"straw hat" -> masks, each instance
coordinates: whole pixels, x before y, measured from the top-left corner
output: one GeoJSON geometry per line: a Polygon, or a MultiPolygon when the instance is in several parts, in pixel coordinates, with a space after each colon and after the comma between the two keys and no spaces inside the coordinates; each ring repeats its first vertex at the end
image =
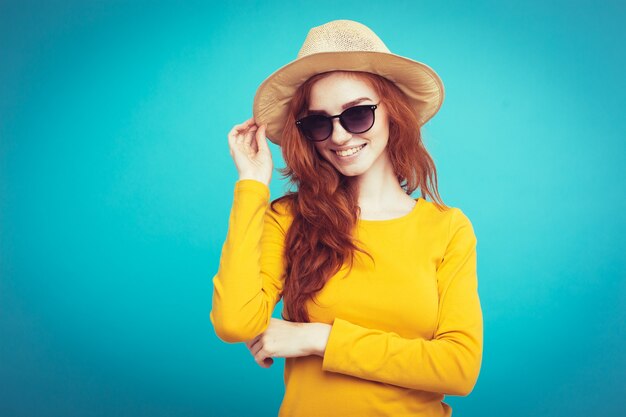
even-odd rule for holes
{"type": "Polygon", "coordinates": [[[296,59],[278,69],[262,82],[256,92],[253,104],[253,114],[257,125],[267,124],[266,135],[273,143],[280,145],[283,128],[292,96],[300,85],[315,74],[335,70],[363,71],[378,74],[394,82],[409,98],[417,115],[420,126],[427,122],[440,108],[444,98],[444,88],[440,77],[429,67],[422,63],[390,52],[381,39],[368,27],[358,22],[349,20],[335,20],[310,29],[296,59]]]}

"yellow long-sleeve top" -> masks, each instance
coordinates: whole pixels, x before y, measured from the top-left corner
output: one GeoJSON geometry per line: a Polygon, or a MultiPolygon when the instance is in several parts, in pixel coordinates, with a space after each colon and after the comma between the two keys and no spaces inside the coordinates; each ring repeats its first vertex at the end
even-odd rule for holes
{"type": "MultiPolygon", "coordinates": [[[[444,394],[464,396],[471,392],[477,380],[482,360],[483,323],[477,285],[476,238],[471,222],[458,207],[440,212],[434,204],[419,197],[413,210],[402,217],[385,220],[359,220],[356,233],[361,245],[376,261],[356,251],[354,267],[348,275],[347,263],[306,306],[312,322],[332,324],[324,356],[314,355],[285,359],[285,393],[279,412],[279,417],[374,416],[451,416],[452,408],[444,401],[444,394]]],[[[270,190],[264,183],[250,179],[236,181],[227,235],[222,251],[218,272],[213,279],[214,290],[210,319],[218,336],[229,343],[251,340],[266,329],[276,303],[280,300],[285,268],[283,256],[284,237],[293,218],[284,204],[278,203],[279,214],[270,210],[270,190]]]]}

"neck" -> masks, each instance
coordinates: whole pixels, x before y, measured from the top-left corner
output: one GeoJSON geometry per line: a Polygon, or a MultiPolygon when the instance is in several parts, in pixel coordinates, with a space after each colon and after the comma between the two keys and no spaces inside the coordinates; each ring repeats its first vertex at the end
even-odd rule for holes
{"type": "Polygon", "coordinates": [[[408,196],[402,187],[401,187],[395,174],[387,152],[385,152],[368,171],[359,176],[355,179],[359,192],[359,206],[362,210],[373,211],[381,211],[394,206],[394,202],[402,201],[408,196]]]}

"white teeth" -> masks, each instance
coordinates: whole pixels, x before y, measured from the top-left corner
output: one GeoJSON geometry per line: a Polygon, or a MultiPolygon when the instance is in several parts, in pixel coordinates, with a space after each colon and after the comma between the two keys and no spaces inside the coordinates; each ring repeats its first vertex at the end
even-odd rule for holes
{"type": "Polygon", "coordinates": [[[361,150],[365,145],[361,145],[361,146],[354,148],[349,149],[344,151],[335,151],[337,155],[342,156],[349,156],[361,150]]]}

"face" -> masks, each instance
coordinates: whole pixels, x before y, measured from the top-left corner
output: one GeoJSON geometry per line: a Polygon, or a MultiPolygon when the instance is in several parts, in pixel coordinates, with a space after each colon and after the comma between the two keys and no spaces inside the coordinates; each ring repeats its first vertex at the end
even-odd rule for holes
{"type": "Polygon", "coordinates": [[[342,174],[348,176],[359,176],[369,172],[383,171],[384,165],[390,164],[387,155],[387,146],[389,134],[388,118],[384,107],[374,89],[364,80],[339,72],[335,72],[315,82],[312,87],[309,99],[309,111],[320,111],[327,116],[340,114],[345,110],[343,106],[357,99],[367,98],[349,106],[369,104],[378,104],[375,114],[375,121],[373,126],[367,131],[363,133],[349,133],[340,123],[339,118],[332,119],[333,123],[332,135],[322,142],[313,142],[319,154],[336,168],[342,174]],[[350,156],[339,156],[336,151],[362,146],[366,145],[350,156]]]}

